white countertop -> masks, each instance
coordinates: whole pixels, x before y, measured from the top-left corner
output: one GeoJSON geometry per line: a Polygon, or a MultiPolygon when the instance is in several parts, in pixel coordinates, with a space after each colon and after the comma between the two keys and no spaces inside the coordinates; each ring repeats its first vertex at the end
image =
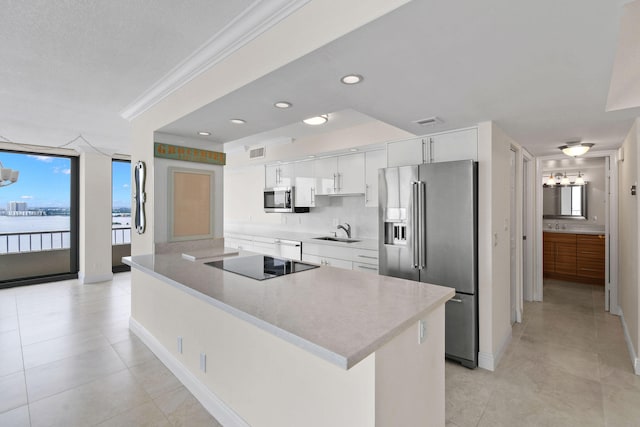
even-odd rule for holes
{"type": "MultiPolygon", "coordinates": [[[[454,289],[390,277],[363,273],[324,266],[314,269],[261,281],[252,279],[205,265],[203,261],[187,261],[177,254],[143,255],[124,258],[125,263],[255,325],[347,370],[375,351],[428,313],[454,296],[454,289]]],[[[255,255],[241,250],[240,256],[255,255]]]]}
{"type": "MultiPolygon", "coordinates": [[[[300,232],[294,232],[283,230],[268,230],[262,229],[250,230],[231,228],[226,227],[225,230],[225,236],[257,236],[278,239],[298,241],[303,243],[308,243],[321,244],[359,249],[378,250],[378,243],[377,239],[354,237],[352,238],[359,241],[357,242],[348,243],[319,240],[315,238],[320,237],[327,236],[327,234],[320,234],[300,232]]],[[[340,231],[341,235],[338,237],[344,237],[344,233],[340,231]]]]}

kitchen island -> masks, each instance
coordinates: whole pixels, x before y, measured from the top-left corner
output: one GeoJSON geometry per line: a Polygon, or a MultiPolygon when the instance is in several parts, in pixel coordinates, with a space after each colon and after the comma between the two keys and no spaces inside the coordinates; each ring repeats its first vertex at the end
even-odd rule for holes
{"type": "MultiPolygon", "coordinates": [[[[176,253],[129,257],[124,261],[132,267],[132,301],[131,328],[192,392],[216,418],[226,425],[277,426],[330,426],[444,425],[444,303],[455,294],[452,289],[394,278],[324,267],[259,281],[208,266],[202,261],[188,261],[176,253]]],[[[241,252],[240,256],[253,255],[241,252]]]]}

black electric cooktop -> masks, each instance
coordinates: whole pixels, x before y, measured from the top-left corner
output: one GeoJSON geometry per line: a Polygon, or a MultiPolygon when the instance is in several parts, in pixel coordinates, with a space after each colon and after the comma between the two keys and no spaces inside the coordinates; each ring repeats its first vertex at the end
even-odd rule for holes
{"type": "Polygon", "coordinates": [[[256,256],[238,257],[204,263],[210,266],[258,280],[264,280],[280,276],[317,268],[318,266],[297,261],[263,255],[254,255],[256,256]]]}

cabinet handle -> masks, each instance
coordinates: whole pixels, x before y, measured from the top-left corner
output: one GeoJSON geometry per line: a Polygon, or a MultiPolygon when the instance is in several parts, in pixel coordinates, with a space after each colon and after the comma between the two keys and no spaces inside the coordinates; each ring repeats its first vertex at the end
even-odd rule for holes
{"type": "Polygon", "coordinates": [[[368,194],[369,186],[368,184],[365,184],[365,203],[369,202],[368,194]]]}
{"type": "Polygon", "coordinates": [[[360,255],[359,253],[358,257],[370,259],[374,259],[376,260],[379,258],[377,257],[364,255],[360,255]]]}
{"type": "Polygon", "coordinates": [[[314,191],[316,190],[312,187],[310,188],[311,200],[311,204],[314,205],[315,205],[315,196],[314,191]]]}
{"type": "Polygon", "coordinates": [[[434,149],[433,138],[429,138],[429,144],[430,159],[430,163],[433,163],[434,161],[434,149]]]}
{"type": "Polygon", "coordinates": [[[460,303],[464,302],[460,299],[452,298],[448,301],[459,303],[460,303]]]}
{"type": "Polygon", "coordinates": [[[335,193],[336,191],[336,175],[334,172],[333,177],[333,189],[335,193]]]}
{"type": "Polygon", "coordinates": [[[374,271],[378,271],[378,269],[373,267],[364,266],[360,265],[358,265],[358,268],[363,269],[371,270],[374,271]]]}

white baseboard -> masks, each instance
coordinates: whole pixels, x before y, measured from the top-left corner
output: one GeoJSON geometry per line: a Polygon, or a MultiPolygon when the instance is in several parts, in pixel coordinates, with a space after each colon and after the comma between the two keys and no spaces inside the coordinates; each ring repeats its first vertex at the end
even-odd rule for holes
{"type": "Polygon", "coordinates": [[[510,327],[507,332],[503,337],[500,345],[496,353],[478,352],[478,366],[483,369],[491,371],[495,371],[498,364],[502,358],[506,350],[512,339],[512,334],[510,327]]]}
{"type": "Polygon", "coordinates": [[[634,348],[627,326],[622,310],[620,307],[619,312],[623,328],[624,334],[634,371],[635,375],[640,375],[640,360],[637,355],[634,348]]]}
{"type": "Polygon", "coordinates": [[[84,272],[78,272],[78,278],[81,284],[87,284],[103,282],[113,280],[113,274],[112,272],[101,274],[86,275],[84,272]]]}
{"type": "Polygon", "coordinates": [[[196,398],[212,416],[216,418],[224,427],[250,427],[250,425],[244,420],[215,394],[202,383],[159,342],[154,336],[132,317],[129,317],[129,327],[131,331],[141,339],[162,362],[181,382],[196,398]]]}

